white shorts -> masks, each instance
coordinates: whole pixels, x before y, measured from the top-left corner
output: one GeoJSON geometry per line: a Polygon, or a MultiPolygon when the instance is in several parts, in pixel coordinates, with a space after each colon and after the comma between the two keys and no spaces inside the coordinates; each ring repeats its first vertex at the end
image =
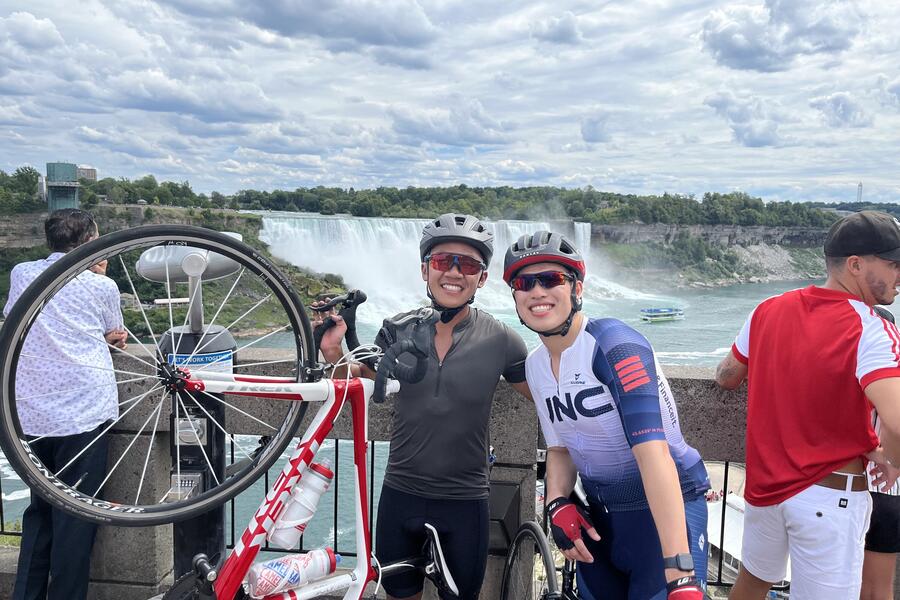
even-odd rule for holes
{"type": "Polygon", "coordinates": [[[757,507],[746,503],[742,547],[742,564],[753,576],[768,582],[776,583],[785,579],[788,555],[791,561],[790,595],[792,600],[846,600],[859,597],[861,584],[865,537],[869,526],[872,503],[870,495],[867,491],[850,492],[814,485],[779,504],[771,506],[757,507]]]}

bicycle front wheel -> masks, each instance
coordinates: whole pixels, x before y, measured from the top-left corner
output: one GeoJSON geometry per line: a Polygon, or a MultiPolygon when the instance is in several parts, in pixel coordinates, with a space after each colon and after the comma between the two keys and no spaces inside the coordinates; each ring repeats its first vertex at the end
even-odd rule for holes
{"type": "Polygon", "coordinates": [[[26,485],[55,507],[97,523],[130,526],[156,525],[189,518],[214,508],[249,486],[284,452],[306,411],[306,403],[171,391],[171,366],[185,367],[202,379],[203,370],[277,376],[286,381],[304,381],[315,360],[310,325],[300,301],[286,277],[260,253],[229,235],[197,227],[164,225],[134,228],[105,235],[51,261],[16,301],[0,333],[0,442],[7,459],[26,485]],[[106,445],[110,449],[104,467],[85,467],[81,456],[106,445]],[[61,461],[50,448],[64,435],[80,444],[61,461]],[[106,332],[122,328],[128,335],[124,350],[110,344],[106,332]],[[175,463],[169,471],[169,449],[175,463]],[[231,459],[223,458],[229,444],[231,459]]]}
{"type": "Polygon", "coordinates": [[[558,597],[559,591],[555,568],[547,537],[535,521],[527,521],[521,525],[511,545],[504,570],[501,588],[501,600],[545,600],[558,597]]]}

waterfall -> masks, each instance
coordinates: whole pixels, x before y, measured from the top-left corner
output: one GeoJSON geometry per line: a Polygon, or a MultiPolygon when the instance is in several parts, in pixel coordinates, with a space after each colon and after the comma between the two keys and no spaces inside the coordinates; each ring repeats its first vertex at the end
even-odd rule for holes
{"type": "MultiPolygon", "coordinates": [[[[339,274],[349,286],[364,290],[370,299],[359,311],[360,320],[374,326],[385,317],[426,304],[425,287],[421,277],[418,243],[428,219],[360,218],[343,215],[327,216],[302,213],[275,213],[265,212],[259,239],[268,244],[273,255],[292,264],[315,272],[339,274]]],[[[507,248],[521,235],[553,227],[545,222],[502,220],[484,223],[493,231],[495,253],[489,269],[489,277],[485,287],[478,291],[475,304],[507,322],[517,323],[509,290],[502,280],[503,259],[507,248]]],[[[585,295],[586,299],[599,301],[620,297],[643,297],[639,293],[594,275],[589,275],[585,295]]],[[[586,257],[590,257],[590,223],[574,223],[574,241],[586,257]]]]}

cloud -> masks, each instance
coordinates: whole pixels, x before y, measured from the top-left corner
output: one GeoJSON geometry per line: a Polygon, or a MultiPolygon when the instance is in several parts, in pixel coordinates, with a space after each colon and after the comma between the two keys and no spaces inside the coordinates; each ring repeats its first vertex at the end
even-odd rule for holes
{"type": "Polygon", "coordinates": [[[73,133],[74,137],[82,141],[111,151],[125,154],[137,158],[160,158],[165,157],[166,153],[156,146],[148,142],[135,132],[117,127],[112,127],[105,130],[100,130],[85,126],[80,126],[73,133]]]}
{"type": "Polygon", "coordinates": [[[253,84],[234,81],[228,82],[185,81],[171,78],[160,68],[141,71],[127,71],[114,76],[108,81],[117,94],[114,100],[119,106],[154,112],[167,112],[191,115],[203,121],[212,122],[243,121],[267,121],[277,118],[281,111],[253,84]]]}
{"type": "Polygon", "coordinates": [[[378,63],[386,65],[393,65],[412,70],[426,70],[432,68],[432,64],[430,59],[426,53],[416,51],[406,48],[395,48],[384,47],[380,48],[376,48],[372,51],[372,55],[378,63]]]}
{"type": "Polygon", "coordinates": [[[472,144],[506,144],[509,140],[509,132],[513,127],[488,115],[481,103],[474,99],[466,100],[454,95],[450,100],[450,107],[445,109],[416,109],[409,107],[396,107],[389,110],[393,130],[409,142],[415,144],[430,142],[454,146],[464,146],[472,144]]]}
{"type": "Polygon", "coordinates": [[[5,18],[0,18],[0,39],[5,38],[11,40],[26,50],[35,51],[45,51],[51,48],[64,45],[64,40],[54,24],[49,18],[40,19],[27,12],[14,12],[5,18]]]}
{"type": "Polygon", "coordinates": [[[531,27],[531,36],[542,41],[560,44],[579,44],[583,41],[583,37],[578,25],[577,17],[571,12],[567,11],[560,17],[554,17],[534,23],[531,27]]]}
{"type": "Polygon", "coordinates": [[[711,54],[718,64],[735,69],[768,72],[787,70],[798,56],[825,54],[835,55],[848,49],[862,29],[863,18],[852,2],[841,0],[765,0],[764,5],[738,5],[716,10],[710,13],[703,22],[701,36],[705,50],[711,54]]]}
{"type": "Polygon", "coordinates": [[[825,123],[831,127],[869,127],[873,122],[872,118],[867,114],[861,104],[852,98],[850,94],[845,92],[838,92],[830,95],[816,98],[810,101],[810,106],[821,111],[825,123]]]}
{"type": "Polygon", "coordinates": [[[778,145],[780,141],[778,133],[779,123],[759,98],[739,98],[729,91],[723,91],[708,97],[704,100],[704,104],[714,109],[718,115],[724,118],[732,130],[734,140],[744,146],[750,147],[773,146],[778,145]]]}
{"type": "Polygon", "coordinates": [[[243,0],[160,0],[188,15],[210,18],[226,16],[247,21],[259,27],[290,37],[314,36],[327,39],[350,40],[359,45],[411,47],[416,48],[426,46],[434,40],[438,32],[417,0],[394,0],[388,3],[375,0],[282,0],[275,2],[247,2],[243,0]]]}
{"type": "Polygon", "coordinates": [[[583,141],[589,143],[602,143],[610,141],[611,138],[608,129],[608,121],[609,115],[605,114],[597,114],[582,118],[580,128],[583,141]]]}

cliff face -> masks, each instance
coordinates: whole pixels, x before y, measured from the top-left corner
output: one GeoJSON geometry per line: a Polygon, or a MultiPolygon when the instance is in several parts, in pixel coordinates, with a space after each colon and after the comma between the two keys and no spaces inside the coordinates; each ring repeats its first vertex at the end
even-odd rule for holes
{"type": "Polygon", "coordinates": [[[778,245],[809,248],[822,246],[828,229],[808,227],[780,227],[721,225],[702,225],[628,224],[626,225],[592,225],[592,238],[594,242],[631,244],[644,243],[658,243],[671,244],[682,231],[692,237],[700,238],[709,243],[724,246],[778,245]]]}

